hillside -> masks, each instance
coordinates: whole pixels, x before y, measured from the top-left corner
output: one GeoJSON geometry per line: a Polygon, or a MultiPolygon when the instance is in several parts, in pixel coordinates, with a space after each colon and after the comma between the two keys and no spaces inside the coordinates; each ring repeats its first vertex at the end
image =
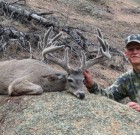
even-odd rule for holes
{"type": "MultiPolygon", "coordinates": [[[[61,20],[62,26],[67,26],[67,25],[72,27],[79,28],[84,34],[84,36],[88,39],[93,42],[97,42],[95,38],[96,38],[97,33],[96,28],[100,28],[105,37],[109,43],[111,47],[114,47],[120,49],[118,50],[123,50],[124,44],[124,39],[130,34],[135,33],[139,33],[140,31],[140,18],[139,20],[140,14],[140,5],[139,1],[133,0],[100,0],[96,2],[96,0],[76,0],[74,1],[70,0],[64,1],[66,0],[50,0],[52,1],[43,0],[40,2],[36,0],[27,0],[27,5],[34,8],[35,9],[40,9],[38,10],[49,12],[53,12],[52,16],[56,16],[61,20]]],[[[90,69],[92,70],[91,71],[95,72],[95,76],[99,82],[102,86],[108,86],[112,81],[115,78],[124,71],[121,71],[121,72],[106,68],[106,67],[98,65],[94,67],[90,69]]],[[[115,62],[114,60],[110,61],[108,61],[109,65],[111,63],[117,62],[116,66],[120,67],[121,62],[119,58],[115,57],[115,62]]],[[[125,66],[125,70],[126,70],[130,67],[128,66],[122,65],[125,66]]]]}
{"type": "MultiPolygon", "coordinates": [[[[129,63],[125,58],[122,52],[124,48],[124,39],[129,35],[133,33],[140,33],[140,0],[16,0],[0,0],[0,57],[0,61],[15,59],[20,59],[31,58],[41,60],[42,58],[41,54],[42,48],[38,44],[42,39],[45,32],[52,25],[54,29],[52,35],[56,35],[59,31],[63,31],[62,37],[58,40],[57,45],[65,44],[64,45],[70,48],[69,51],[70,63],[72,67],[79,67],[80,63],[79,59],[81,50],[86,54],[88,60],[94,58],[97,52],[96,50],[99,45],[97,38],[98,33],[96,29],[100,29],[105,39],[109,43],[110,47],[111,59],[96,65],[92,66],[89,70],[94,74],[95,80],[100,86],[105,87],[109,86],[115,79],[119,75],[131,68],[129,63]],[[34,19],[39,16],[42,19],[34,19]],[[15,10],[10,11],[10,7],[15,10]],[[46,20],[44,24],[42,20],[46,20]]],[[[44,93],[41,95],[31,96],[33,95],[12,97],[1,95],[0,98],[0,135],[139,135],[140,131],[140,116],[138,112],[124,105],[130,99],[125,99],[121,104],[107,98],[92,94],[87,91],[85,97],[82,101],[69,93],[65,92],[54,92],[44,93]]],[[[55,55],[62,58],[63,54],[63,50],[58,51],[55,55]]],[[[62,70],[59,66],[49,63],[51,66],[62,70]]]]}
{"type": "MultiPolygon", "coordinates": [[[[98,43],[96,38],[97,34],[97,28],[101,29],[105,39],[109,42],[110,47],[116,48],[121,51],[123,51],[124,45],[124,40],[129,34],[136,33],[140,33],[140,4],[138,0],[102,0],[98,1],[94,0],[66,0],[68,1],[62,0],[40,0],[42,1],[34,0],[26,0],[26,5],[24,1],[18,2],[23,4],[24,9],[28,10],[34,13],[47,13],[42,17],[45,17],[49,22],[54,24],[58,26],[59,32],[67,26],[77,29],[92,43],[98,43]]],[[[121,58],[114,54],[111,60],[107,61],[106,66],[96,65],[90,69],[95,75],[96,80],[104,87],[109,86],[115,78],[123,72],[129,69],[129,64],[123,62],[122,58],[121,58]],[[112,66],[116,68],[109,68],[109,65],[114,65],[112,66]]],[[[10,15],[7,17],[1,16],[1,23],[5,26],[10,26],[18,31],[36,34],[37,33],[44,33],[45,29],[44,26],[39,25],[35,22],[27,20],[22,22],[22,17],[15,19],[9,19],[10,15]]],[[[16,53],[13,49],[16,47],[11,47],[12,51],[7,49],[8,54],[3,56],[0,58],[5,59],[13,58],[17,58],[20,56],[13,54],[16,53]]],[[[29,53],[25,55],[21,51],[17,54],[21,55],[20,59],[21,58],[29,57],[29,53]]],[[[33,50],[33,56],[37,58],[40,54],[33,50]]],[[[33,42],[34,38],[31,37],[30,41],[32,45],[36,46],[36,42],[33,42]]],[[[67,41],[66,44],[70,43],[68,45],[71,46],[76,43],[67,41]]],[[[73,58],[70,59],[73,61],[73,58]]]]}

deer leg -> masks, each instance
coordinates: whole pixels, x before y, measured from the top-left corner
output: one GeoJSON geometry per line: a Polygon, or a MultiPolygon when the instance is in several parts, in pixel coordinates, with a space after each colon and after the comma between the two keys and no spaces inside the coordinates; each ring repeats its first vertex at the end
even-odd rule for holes
{"type": "Polygon", "coordinates": [[[43,92],[43,91],[42,87],[38,85],[31,82],[24,78],[19,78],[15,80],[9,85],[8,90],[8,94],[12,96],[25,95],[35,95],[42,94],[43,92]]]}

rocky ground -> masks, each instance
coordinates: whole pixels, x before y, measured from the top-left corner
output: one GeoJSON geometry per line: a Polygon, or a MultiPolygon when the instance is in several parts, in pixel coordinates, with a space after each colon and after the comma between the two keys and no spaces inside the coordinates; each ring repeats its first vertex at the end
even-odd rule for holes
{"type": "Polygon", "coordinates": [[[73,96],[67,93],[55,92],[57,93],[46,93],[42,95],[38,96],[29,96],[13,97],[11,98],[3,96],[4,97],[0,97],[0,134],[3,135],[139,135],[140,131],[140,117],[139,113],[121,104],[103,97],[96,96],[91,94],[87,94],[85,100],[79,100],[73,96]]]}

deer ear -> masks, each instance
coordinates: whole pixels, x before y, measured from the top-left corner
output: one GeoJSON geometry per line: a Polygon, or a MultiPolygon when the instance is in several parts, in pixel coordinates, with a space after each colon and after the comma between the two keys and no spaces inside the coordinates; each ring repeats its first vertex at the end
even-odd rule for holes
{"type": "Polygon", "coordinates": [[[51,82],[52,81],[60,80],[66,77],[64,76],[66,75],[62,74],[56,73],[58,74],[52,74],[40,76],[43,78],[49,79],[47,80],[51,82]]]}
{"type": "Polygon", "coordinates": [[[48,75],[46,75],[40,76],[45,79],[45,78],[49,80],[50,81],[55,81],[56,79],[56,77],[52,74],[48,75]]]}
{"type": "Polygon", "coordinates": [[[57,79],[61,79],[66,78],[66,75],[61,73],[57,73],[55,74],[54,74],[57,79]]]}

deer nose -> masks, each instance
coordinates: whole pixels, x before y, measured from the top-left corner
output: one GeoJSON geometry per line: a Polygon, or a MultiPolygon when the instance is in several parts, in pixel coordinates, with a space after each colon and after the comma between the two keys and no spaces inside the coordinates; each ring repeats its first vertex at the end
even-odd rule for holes
{"type": "Polygon", "coordinates": [[[80,99],[84,99],[85,95],[84,93],[79,93],[79,97],[80,99]]]}

